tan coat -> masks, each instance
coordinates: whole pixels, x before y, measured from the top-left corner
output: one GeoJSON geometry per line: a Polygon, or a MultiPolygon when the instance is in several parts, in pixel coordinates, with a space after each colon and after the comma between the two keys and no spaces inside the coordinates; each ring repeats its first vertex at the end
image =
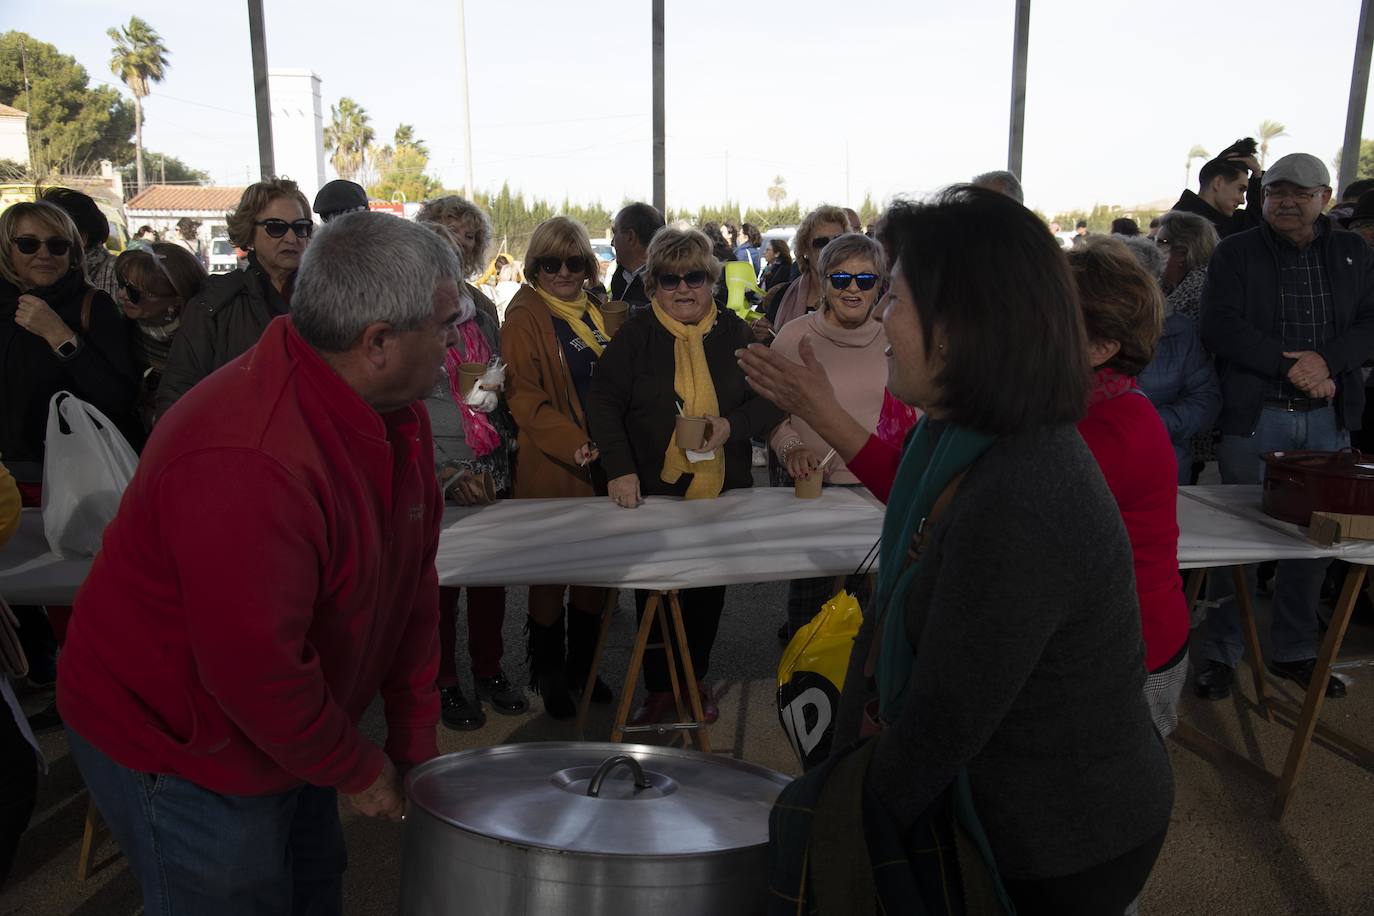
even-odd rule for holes
{"type": "Polygon", "coordinates": [[[514,497],[523,498],[587,497],[595,495],[589,470],[572,463],[575,452],[590,440],[587,421],[576,393],[559,340],[555,334],[552,314],[538,293],[530,286],[522,286],[508,305],[501,333],[501,353],[507,364],[506,399],[518,427],[514,497]]]}

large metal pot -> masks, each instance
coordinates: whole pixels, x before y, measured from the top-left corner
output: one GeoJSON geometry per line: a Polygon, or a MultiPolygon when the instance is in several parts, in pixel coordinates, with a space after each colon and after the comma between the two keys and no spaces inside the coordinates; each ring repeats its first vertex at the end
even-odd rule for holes
{"type": "Polygon", "coordinates": [[[414,769],[405,781],[411,804],[405,825],[401,916],[516,916],[630,913],[654,916],[744,916],[761,912],[767,885],[768,814],[788,777],[754,765],[692,751],[650,746],[579,742],[505,745],[443,756],[414,769]]]}
{"type": "Polygon", "coordinates": [[[1374,456],[1366,456],[1356,450],[1332,451],[1273,451],[1264,455],[1263,511],[1271,516],[1302,526],[1309,525],[1312,512],[1319,511],[1365,515],[1374,514],[1374,456]]]}

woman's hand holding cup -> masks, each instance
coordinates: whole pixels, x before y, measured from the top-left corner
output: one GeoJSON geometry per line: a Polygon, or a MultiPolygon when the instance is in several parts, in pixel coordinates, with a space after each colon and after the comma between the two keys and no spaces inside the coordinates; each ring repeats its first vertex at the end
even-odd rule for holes
{"type": "Polygon", "coordinates": [[[802,446],[796,448],[789,452],[785,461],[788,474],[793,479],[806,479],[817,470],[819,463],[815,454],[808,448],[802,446]]]}

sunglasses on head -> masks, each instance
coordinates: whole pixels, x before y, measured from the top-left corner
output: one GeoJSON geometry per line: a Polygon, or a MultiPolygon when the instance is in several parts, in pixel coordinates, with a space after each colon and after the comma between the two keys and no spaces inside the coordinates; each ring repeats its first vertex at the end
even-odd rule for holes
{"type": "Polygon", "coordinates": [[[21,236],[14,240],[15,247],[26,256],[36,254],[40,246],[45,246],[51,255],[57,257],[66,256],[71,249],[72,244],[69,240],[55,237],[43,240],[30,236],[21,236]]]}
{"type": "Polygon", "coordinates": [[[816,250],[821,250],[832,241],[836,237],[830,236],[819,236],[812,238],[810,243],[811,247],[816,250]]]}
{"type": "Polygon", "coordinates": [[[705,284],[707,277],[707,272],[703,270],[694,270],[682,275],[669,273],[659,274],[657,281],[658,286],[667,291],[674,291],[684,282],[689,289],[699,289],[705,284]]]}
{"type": "Polygon", "coordinates": [[[852,281],[857,284],[860,291],[870,291],[876,284],[879,278],[875,273],[867,272],[856,273],[834,272],[826,275],[835,290],[842,291],[848,289],[852,281]]]}
{"type": "Polygon", "coordinates": [[[313,231],[314,221],[307,219],[301,219],[290,222],[275,218],[270,218],[266,220],[255,221],[254,225],[262,227],[268,236],[275,239],[282,238],[288,230],[293,231],[296,237],[301,239],[309,237],[313,231]]]}
{"type": "Polygon", "coordinates": [[[569,272],[573,274],[584,273],[586,262],[582,256],[575,255],[565,258],[561,258],[554,256],[544,256],[536,259],[537,266],[541,272],[548,274],[557,274],[565,264],[569,272]]]}

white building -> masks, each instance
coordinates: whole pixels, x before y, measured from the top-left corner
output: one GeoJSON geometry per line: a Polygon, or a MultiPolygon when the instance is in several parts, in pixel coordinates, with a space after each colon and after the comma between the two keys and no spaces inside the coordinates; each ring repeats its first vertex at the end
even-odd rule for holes
{"type": "Polygon", "coordinates": [[[12,160],[27,167],[29,163],[29,151],[27,133],[28,114],[23,111],[0,103],[0,160],[12,160]]]}
{"type": "Polygon", "coordinates": [[[268,78],[271,103],[274,162],[277,175],[294,180],[308,200],[313,201],[318,189],[325,183],[325,162],[323,138],[323,120],[320,78],[309,70],[270,70],[268,78]]]}
{"type": "Polygon", "coordinates": [[[208,252],[212,237],[227,235],[226,214],[235,208],[245,189],[241,187],[216,187],[151,185],[126,203],[125,207],[130,235],[135,235],[143,225],[150,226],[168,240],[177,238],[176,224],[181,218],[188,217],[201,222],[199,237],[208,252]]]}

